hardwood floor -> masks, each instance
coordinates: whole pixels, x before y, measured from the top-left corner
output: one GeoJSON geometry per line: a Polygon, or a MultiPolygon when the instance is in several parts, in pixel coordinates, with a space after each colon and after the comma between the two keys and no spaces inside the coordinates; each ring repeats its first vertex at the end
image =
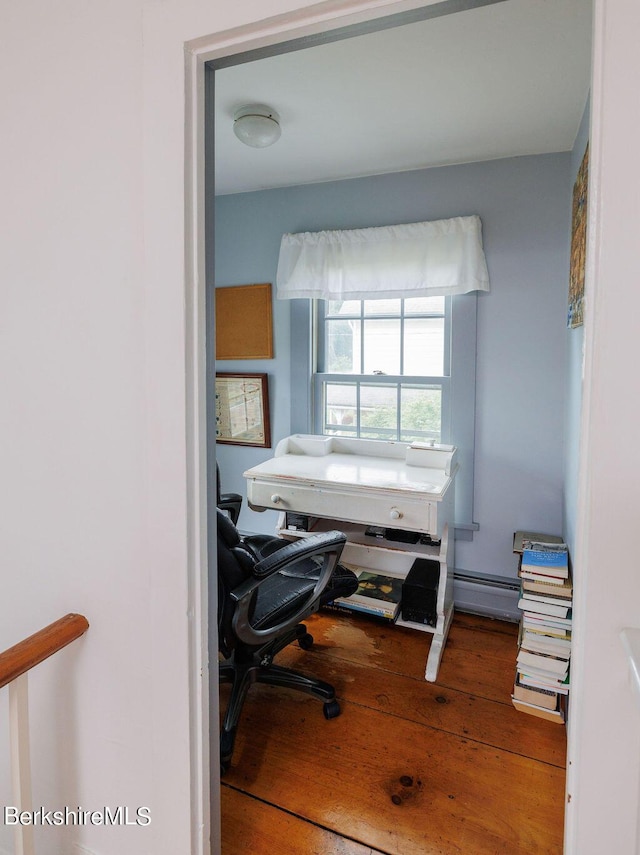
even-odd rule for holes
{"type": "MultiPolygon", "coordinates": [[[[559,855],[562,851],[566,737],[565,728],[516,711],[510,701],[517,645],[516,625],[458,613],[454,619],[436,683],[426,683],[423,676],[430,635],[360,618],[323,613],[305,622],[316,641],[310,652],[292,645],[280,654],[278,662],[310,672],[335,684],[343,714],[331,721],[324,720],[321,702],[296,692],[255,685],[251,688],[240,725],[232,767],[222,779],[222,855],[329,855],[450,855],[457,852],[467,855],[559,855]]],[[[221,705],[226,701],[226,687],[221,687],[221,705]]]]}

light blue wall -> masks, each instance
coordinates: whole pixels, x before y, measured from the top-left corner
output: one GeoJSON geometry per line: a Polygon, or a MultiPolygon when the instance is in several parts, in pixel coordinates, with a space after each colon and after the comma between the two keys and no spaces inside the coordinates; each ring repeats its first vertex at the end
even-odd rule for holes
{"type": "MultiPolygon", "coordinates": [[[[584,326],[567,330],[567,366],[566,399],[564,521],[564,536],[571,553],[575,551],[580,439],[580,422],[582,399],[583,351],[584,345],[584,326]]],[[[581,124],[571,156],[570,176],[571,180],[571,193],[589,138],[590,102],[588,102],[584,112],[581,124]]],[[[572,197],[568,204],[571,212],[572,197]]],[[[589,310],[589,306],[585,306],[585,311],[589,310]]]]}
{"type": "MultiPolygon", "coordinates": [[[[516,562],[511,550],[513,531],[521,527],[560,533],[563,519],[563,448],[570,171],[571,156],[567,153],[509,159],[222,197],[216,199],[216,281],[219,286],[275,281],[280,238],[284,232],[362,227],[479,214],[483,224],[483,239],[493,291],[479,297],[478,318],[475,519],[481,525],[472,542],[457,542],[455,567],[479,573],[516,576],[516,562]]],[[[291,411],[300,405],[300,392],[290,388],[290,308],[287,302],[274,300],[275,359],[264,362],[218,362],[217,371],[267,371],[270,382],[273,444],[291,432],[291,411]]],[[[268,450],[219,445],[217,451],[225,489],[246,493],[241,472],[272,454],[268,450]]],[[[273,531],[275,516],[271,513],[257,514],[245,509],[240,524],[246,530],[273,531]]]]}

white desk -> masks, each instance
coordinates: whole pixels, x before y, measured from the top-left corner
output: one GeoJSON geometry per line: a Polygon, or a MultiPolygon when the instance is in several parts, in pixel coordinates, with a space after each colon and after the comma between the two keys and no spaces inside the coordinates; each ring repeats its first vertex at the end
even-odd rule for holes
{"type": "Polygon", "coordinates": [[[433,634],[425,674],[426,680],[435,681],[453,613],[452,580],[450,569],[453,565],[453,517],[454,479],[457,468],[455,447],[296,434],[281,441],[276,448],[274,457],[246,471],[248,503],[255,510],[275,509],[281,511],[277,529],[280,536],[293,539],[323,530],[338,529],[346,532],[348,540],[342,557],[346,563],[404,578],[417,557],[432,557],[440,562],[436,627],[396,620],[400,624],[433,634]],[[415,544],[366,535],[365,530],[370,526],[428,535],[415,544]],[[310,516],[308,531],[288,527],[287,512],[310,516]]]}

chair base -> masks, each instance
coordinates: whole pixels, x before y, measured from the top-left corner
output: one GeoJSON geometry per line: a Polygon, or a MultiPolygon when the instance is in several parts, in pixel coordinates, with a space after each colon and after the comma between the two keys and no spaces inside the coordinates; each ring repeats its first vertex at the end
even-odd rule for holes
{"type": "Polygon", "coordinates": [[[229,768],[233,754],[237,726],[249,688],[253,683],[262,683],[305,692],[323,701],[325,718],[330,719],[340,714],[340,708],[335,696],[335,690],[333,686],[319,679],[294,670],[273,664],[273,658],[280,650],[293,641],[302,641],[305,649],[309,647],[311,638],[304,624],[298,624],[284,637],[280,638],[277,642],[252,651],[243,651],[239,647],[230,658],[219,664],[219,684],[230,683],[232,687],[220,734],[220,761],[222,774],[229,768]],[[246,659],[241,655],[242,651],[246,654],[246,659]]]}

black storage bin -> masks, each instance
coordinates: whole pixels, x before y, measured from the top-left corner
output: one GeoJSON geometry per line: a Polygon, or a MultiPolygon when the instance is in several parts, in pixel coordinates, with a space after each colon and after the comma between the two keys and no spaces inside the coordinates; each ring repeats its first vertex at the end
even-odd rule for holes
{"type": "Polygon", "coordinates": [[[437,600],[440,571],[440,563],[436,560],[419,558],[415,560],[402,586],[401,615],[403,620],[414,622],[435,627],[437,622],[437,600]]]}

